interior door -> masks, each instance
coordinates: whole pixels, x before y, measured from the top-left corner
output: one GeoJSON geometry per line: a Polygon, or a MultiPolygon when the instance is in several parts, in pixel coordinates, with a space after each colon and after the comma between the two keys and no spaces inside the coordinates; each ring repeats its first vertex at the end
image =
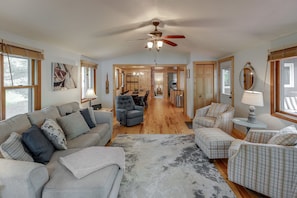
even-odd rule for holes
{"type": "Polygon", "coordinates": [[[194,79],[194,112],[199,108],[209,105],[213,100],[214,102],[214,63],[212,62],[195,62],[194,65],[193,75],[194,79]]]}
{"type": "Polygon", "coordinates": [[[233,67],[234,62],[234,58],[233,57],[229,57],[221,60],[219,60],[219,91],[219,102],[222,103],[229,104],[233,106],[234,102],[233,96],[234,90],[233,91],[234,86],[233,67]]]}

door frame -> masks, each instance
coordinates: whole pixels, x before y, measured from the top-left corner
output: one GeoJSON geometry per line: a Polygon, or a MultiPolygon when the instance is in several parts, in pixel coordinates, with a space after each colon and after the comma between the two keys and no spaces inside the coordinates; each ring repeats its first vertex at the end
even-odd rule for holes
{"type": "Polygon", "coordinates": [[[231,79],[231,105],[234,106],[234,56],[229,56],[231,57],[228,57],[221,59],[218,60],[218,100],[220,103],[220,96],[221,90],[221,86],[219,86],[219,82],[221,82],[221,63],[222,63],[226,62],[231,61],[231,74],[232,72],[231,79]]]}

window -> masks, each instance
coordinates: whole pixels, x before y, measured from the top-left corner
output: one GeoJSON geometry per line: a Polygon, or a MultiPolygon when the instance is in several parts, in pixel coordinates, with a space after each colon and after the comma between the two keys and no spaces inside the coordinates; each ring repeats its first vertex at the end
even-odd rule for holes
{"type": "Polygon", "coordinates": [[[230,90],[231,86],[230,88],[231,83],[230,82],[231,68],[223,68],[221,69],[222,75],[222,81],[221,86],[222,84],[221,91],[222,89],[222,94],[229,95],[231,95],[231,88],[230,90]]]}
{"type": "Polygon", "coordinates": [[[1,59],[0,63],[1,71],[1,96],[1,106],[2,110],[1,119],[6,119],[18,114],[24,113],[31,112],[35,110],[40,109],[41,105],[41,87],[40,89],[41,81],[41,62],[40,58],[43,58],[43,55],[39,52],[35,52],[27,49],[21,48],[14,46],[0,43],[1,47],[1,59]]]}
{"type": "Polygon", "coordinates": [[[297,83],[295,79],[297,78],[297,48],[296,46],[295,53],[293,52],[292,48],[285,49],[280,51],[273,52],[269,55],[271,71],[271,114],[274,116],[293,122],[297,122],[297,83]]]}
{"type": "Polygon", "coordinates": [[[85,95],[87,91],[87,89],[91,88],[95,89],[94,90],[96,94],[96,72],[97,64],[92,63],[85,61],[81,61],[81,103],[86,102],[89,100],[85,99],[85,95]]]}

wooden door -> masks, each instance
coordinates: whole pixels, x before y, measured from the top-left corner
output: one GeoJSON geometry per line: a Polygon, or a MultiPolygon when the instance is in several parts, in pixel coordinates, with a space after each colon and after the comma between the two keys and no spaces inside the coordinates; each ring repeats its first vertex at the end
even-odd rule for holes
{"type": "Polygon", "coordinates": [[[214,64],[215,63],[212,62],[208,63],[194,63],[194,68],[193,72],[194,82],[194,112],[199,108],[209,105],[213,100],[214,102],[214,64]]]}

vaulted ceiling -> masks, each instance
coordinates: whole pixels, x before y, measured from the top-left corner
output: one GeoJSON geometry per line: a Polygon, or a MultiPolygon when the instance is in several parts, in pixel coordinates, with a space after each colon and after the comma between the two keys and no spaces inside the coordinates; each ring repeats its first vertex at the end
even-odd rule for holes
{"type": "Polygon", "coordinates": [[[144,48],[149,33],[155,29],[150,20],[158,18],[161,22],[159,29],[164,35],[173,34],[180,34],[185,35],[187,39],[171,39],[179,45],[175,48],[167,45],[160,50],[196,53],[206,57],[218,58],[255,45],[259,43],[273,40],[280,37],[289,35],[297,32],[297,0],[222,0],[218,1],[210,0],[127,0],[41,0],[9,0],[1,2],[0,11],[0,31],[16,34],[27,38],[52,44],[75,51],[89,57],[101,60],[133,53],[148,49],[144,48]]]}

